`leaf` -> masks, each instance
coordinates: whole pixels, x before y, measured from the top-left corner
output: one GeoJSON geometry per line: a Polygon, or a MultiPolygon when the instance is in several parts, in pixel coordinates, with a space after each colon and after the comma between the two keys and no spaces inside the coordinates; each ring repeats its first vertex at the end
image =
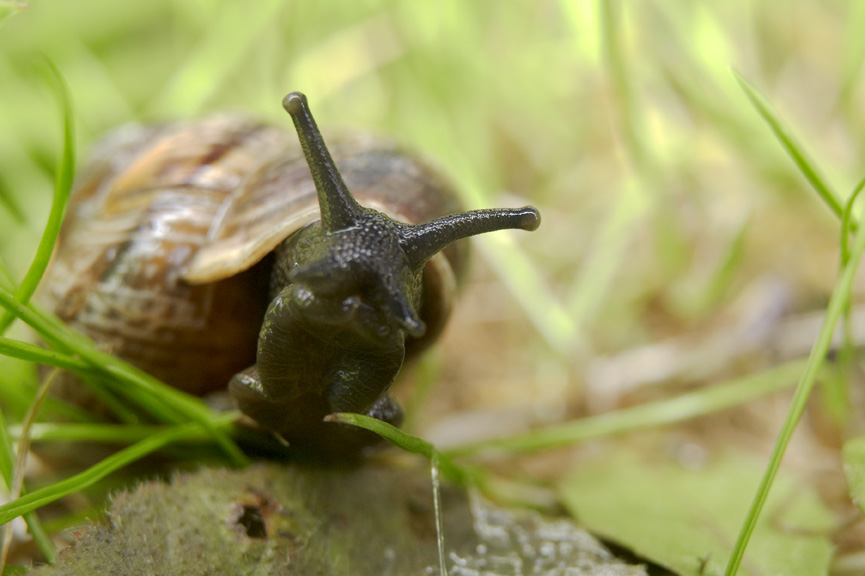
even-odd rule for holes
{"type": "MultiPolygon", "coordinates": [[[[761,464],[739,455],[726,455],[715,458],[697,471],[669,462],[659,463],[639,459],[636,454],[621,452],[581,466],[561,486],[565,504],[576,517],[592,531],[680,575],[721,575],[762,472],[761,464]]],[[[779,475],[763,515],[757,524],[745,563],[741,565],[740,574],[783,574],[787,576],[813,576],[826,574],[832,558],[832,547],[828,535],[834,523],[831,514],[809,490],[779,475]]]]}

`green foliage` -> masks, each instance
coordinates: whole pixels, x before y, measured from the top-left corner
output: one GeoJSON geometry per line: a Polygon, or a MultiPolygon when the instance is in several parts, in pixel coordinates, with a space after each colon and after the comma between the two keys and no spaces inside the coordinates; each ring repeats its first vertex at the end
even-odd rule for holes
{"type": "MultiPolygon", "coordinates": [[[[613,452],[580,466],[561,484],[565,503],[575,516],[593,531],[682,576],[719,576],[724,573],[725,559],[731,554],[731,542],[747,509],[749,495],[760,479],[760,465],[754,461],[728,455],[716,457],[691,469],[679,464],[650,460],[628,451],[613,452]]],[[[790,478],[781,477],[754,532],[753,545],[749,550],[747,567],[741,574],[783,574],[787,576],[817,576],[827,574],[832,555],[832,546],[828,536],[834,525],[833,516],[814,494],[790,478]]]]}

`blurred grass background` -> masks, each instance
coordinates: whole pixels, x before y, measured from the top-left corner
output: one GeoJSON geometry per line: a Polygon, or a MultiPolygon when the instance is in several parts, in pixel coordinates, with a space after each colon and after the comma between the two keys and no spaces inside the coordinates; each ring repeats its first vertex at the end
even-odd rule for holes
{"type": "MultiPolygon", "coordinates": [[[[533,204],[543,212],[543,225],[536,233],[491,236],[477,243],[481,257],[441,351],[424,365],[422,376],[439,381],[420,422],[428,427],[451,413],[508,413],[496,426],[552,420],[621,403],[604,385],[654,380],[712,379],[756,369],[718,349],[739,343],[787,314],[822,310],[837,276],[839,222],[815,195],[748,102],[731,71],[735,68],[767,97],[841,198],[862,178],[865,112],[861,67],[865,51],[865,4],[839,1],[770,3],[754,0],[731,3],[576,1],[426,3],[388,0],[320,2],[192,0],[127,3],[67,0],[31,3],[0,26],[0,246],[0,255],[18,279],[30,261],[47,213],[60,142],[57,106],[39,71],[41,54],[49,57],[65,75],[74,99],[81,160],[101,134],[118,124],[191,118],[216,110],[236,109],[292,128],[279,102],[289,90],[305,91],[321,126],[362,128],[389,134],[435,158],[457,183],[470,207],[533,204]],[[695,346],[703,336],[731,326],[745,328],[734,337],[695,346]]],[[[29,372],[8,368],[4,389],[19,388],[29,372]]]]}
{"type": "Polygon", "coordinates": [[[535,234],[492,237],[482,243],[479,269],[448,339],[447,378],[471,383],[456,398],[463,404],[521,406],[527,393],[538,406],[553,406],[580,389],[592,359],[688,333],[712,330],[752,288],[786,311],[819,308],[835,280],[838,223],[808,187],[744,97],[730,70],[737,69],[768,97],[844,197],[861,175],[863,109],[859,77],[865,43],[857,32],[865,12],[856,2],[789,2],[782,7],[757,1],[718,6],[688,3],[540,2],[503,6],[494,2],[424,4],[381,1],[314,3],[268,1],[247,5],[208,0],[128,4],[76,1],[32,3],[0,27],[0,193],[0,254],[19,278],[30,259],[50,202],[52,171],[60,147],[56,106],[39,72],[41,54],[51,58],[67,78],[74,99],[81,159],[101,134],[120,123],[190,118],[215,110],[239,110],[291,127],[278,102],[290,89],[307,92],[321,125],[369,129],[389,134],[435,158],[456,181],[470,206],[533,203],[544,213],[543,227],[535,234]],[[492,280],[488,268],[505,278],[492,280]]]}
{"type": "Polygon", "coordinates": [[[99,136],[119,123],[187,118],[226,108],[243,111],[291,127],[278,102],[290,90],[306,91],[322,125],[369,129],[387,133],[435,158],[457,182],[470,206],[533,203],[541,209],[545,222],[537,234],[492,237],[481,245],[489,264],[505,276],[508,292],[481,270],[461,309],[463,319],[448,340],[474,328],[484,331],[483,350],[445,365],[462,364],[458,378],[490,385],[470,387],[493,403],[520,405],[527,388],[540,405],[548,405],[577,383],[590,358],[648,344],[674,335],[710,329],[735,300],[770,277],[785,308],[802,311],[821,305],[835,279],[838,222],[814,195],[743,96],[730,70],[738,70],[769,98],[844,197],[861,175],[863,108],[859,77],[865,42],[857,32],[865,12],[856,2],[789,2],[782,7],[757,1],[722,6],[687,3],[541,2],[504,6],[494,2],[424,4],[404,2],[260,2],[252,5],[207,1],[124,4],[78,0],[34,3],[0,27],[0,197],[0,254],[19,278],[30,259],[50,203],[52,172],[60,145],[56,105],[39,72],[41,54],[51,58],[67,78],[74,99],[81,159],[99,136]]]}

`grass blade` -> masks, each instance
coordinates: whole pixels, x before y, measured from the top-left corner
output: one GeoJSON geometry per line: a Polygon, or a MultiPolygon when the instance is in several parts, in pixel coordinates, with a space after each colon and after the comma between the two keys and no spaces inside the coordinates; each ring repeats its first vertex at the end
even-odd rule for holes
{"type": "MultiPolygon", "coordinates": [[[[54,89],[61,106],[63,125],[63,149],[60,165],[57,171],[52,207],[38,247],[27,273],[15,292],[15,296],[18,301],[25,304],[29,302],[37,287],[47,267],[59,234],[71,191],[75,167],[75,150],[73,116],[71,98],[64,79],[52,62],[46,59],[54,89]]],[[[4,333],[15,317],[7,310],[0,319],[0,336],[4,333]]]]}
{"type": "Polygon", "coordinates": [[[409,434],[390,424],[369,416],[352,413],[337,413],[326,416],[325,421],[347,424],[371,431],[406,451],[424,456],[430,460],[437,462],[442,473],[451,480],[464,486],[472,482],[472,474],[466,469],[457,465],[449,458],[436,449],[434,445],[427,441],[409,434]]]}
{"type": "Polygon", "coordinates": [[[702,389],[674,398],[570,422],[523,435],[468,444],[444,451],[446,455],[453,457],[495,450],[513,452],[529,452],[555,448],[598,437],[624,433],[684,421],[746,403],[762,396],[790,387],[805,367],[805,361],[795,361],[758,374],[732,380],[726,383],[702,389]]]}
{"type": "Polygon", "coordinates": [[[748,82],[742,75],[734,71],[735,77],[751,103],[770,128],[784,149],[819,196],[834,214],[840,218],[843,213],[844,206],[838,196],[819,173],[804,151],[785,128],[783,124],[763,98],[748,82]]]}
{"type": "MultiPolygon", "coordinates": [[[[150,425],[134,425],[91,423],[69,423],[37,422],[32,425],[30,429],[31,442],[75,442],[129,444],[137,442],[166,430],[166,426],[150,425]]],[[[204,443],[213,441],[204,430],[199,429],[198,434],[191,434],[184,438],[184,442],[204,443]]],[[[219,423],[224,422],[226,426],[232,423],[241,415],[236,411],[218,415],[219,423]]],[[[21,436],[21,426],[10,426],[8,432],[10,437],[15,439],[21,436]]]]}
{"type": "MultiPolygon", "coordinates": [[[[3,337],[0,337],[0,354],[17,359],[71,371],[75,373],[87,381],[100,404],[104,406],[121,422],[134,423],[139,419],[138,415],[116,397],[98,378],[98,372],[88,363],[72,355],[50,350],[24,342],[3,337]]],[[[145,401],[145,406],[151,405],[145,401]]],[[[156,411],[161,411],[157,406],[156,411]]]]}
{"type": "Polygon", "coordinates": [[[855,230],[855,222],[852,216],[852,209],[855,202],[859,195],[865,187],[865,177],[859,183],[850,196],[844,209],[842,217],[841,238],[840,248],[841,252],[841,266],[846,267],[850,258],[849,241],[850,233],[855,230]]]}
{"type": "Polygon", "coordinates": [[[90,364],[71,355],[45,349],[29,343],[0,336],[0,354],[26,361],[74,371],[78,373],[84,373],[93,372],[90,364]]]}
{"type": "Polygon", "coordinates": [[[768,465],[739,534],[725,572],[725,576],[734,576],[737,572],[749,541],[781,463],[783,456],[798,422],[803,412],[819,371],[825,359],[830,347],[836,324],[845,311],[850,301],[852,285],[858,265],[865,251],[865,227],[860,227],[855,236],[849,259],[844,267],[830,299],[825,318],[816,342],[810,353],[804,372],[798,384],[789,410],[778,436],[768,465]]]}
{"type": "MultiPolygon", "coordinates": [[[[7,489],[12,489],[14,470],[13,463],[15,458],[11,440],[5,418],[0,409],[0,471],[7,489]]],[[[24,519],[28,526],[30,533],[48,563],[55,564],[57,551],[35,512],[32,511],[24,514],[24,519]]]]}
{"type": "Polygon", "coordinates": [[[170,415],[170,411],[174,411],[198,423],[208,431],[234,464],[240,466],[248,465],[249,460],[232,440],[223,432],[214,427],[211,422],[213,413],[201,400],[168,386],[140,370],[115,357],[96,349],[92,342],[81,337],[62,324],[48,319],[28,305],[23,305],[15,299],[9,291],[0,288],[0,306],[4,307],[33,328],[51,342],[59,342],[66,350],[79,356],[97,371],[106,376],[109,381],[119,383],[114,389],[117,393],[127,395],[131,392],[138,393],[137,400],[148,405],[149,409],[159,411],[161,406],[163,415],[170,415]],[[166,414],[165,408],[171,409],[166,414]]]}
{"type": "MultiPolygon", "coordinates": [[[[106,458],[90,468],[78,474],[25,495],[0,507],[0,525],[13,519],[66,496],[80,491],[92,485],[113,472],[145,456],[170,444],[199,433],[199,423],[189,423],[174,427],[145,439],[106,458]]],[[[210,420],[210,427],[218,427],[223,416],[210,420]]]]}
{"type": "MultiPolygon", "coordinates": [[[[41,383],[33,401],[30,405],[21,427],[21,434],[19,439],[11,484],[9,488],[9,498],[18,498],[25,490],[23,479],[28,458],[30,454],[30,440],[29,431],[38,416],[58,373],[56,369],[41,383]]],[[[5,569],[12,540],[13,532],[11,523],[7,523],[4,528],[2,546],[0,546],[0,570],[5,569]]],[[[54,555],[50,552],[49,556],[54,555]]]]}

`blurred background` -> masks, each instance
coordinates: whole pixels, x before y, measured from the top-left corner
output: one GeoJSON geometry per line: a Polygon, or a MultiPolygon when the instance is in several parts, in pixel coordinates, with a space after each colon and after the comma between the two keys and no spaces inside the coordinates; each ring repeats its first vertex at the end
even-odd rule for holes
{"type": "MultiPolygon", "coordinates": [[[[41,71],[44,55],[66,76],[73,98],[81,163],[99,136],[119,124],[192,118],[218,110],[240,111],[292,128],[279,102],[289,90],[305,91],[321,126],[366,129],[389,135],[433,158],[456,183],[470,208],[534,204],[544,217],[538,232],[491,235],[475,243],[474,268],[442,346],[408,376],[434,388],[406,387],[400,392],[411,404],[424,394],[423,409],[412,413],[414,428],[441,444],[499,434],[660,397],[689,386],[757,371],[781,359],[807,355],[838,270],[839,220],[818,198],[748,101],[734,74],[735,69],[766,97],[838,195],[846,198],[862,176],[865,112],[861,66],[865,52],[865,3],[839,1],[770,3],[757,0],[726,3],[541,0],[521,3],[443,1],[434,3],[382,0],[323,2],[190,0],[137,2],[63,1],[30,2],[0,26],[0,254],[17,279],[26,271],[50,204],[53,173],[61,142],[57,106],[41,71]]],[[[752,433],[761,446],[772,442],[775,421],[752,433]]]]}

